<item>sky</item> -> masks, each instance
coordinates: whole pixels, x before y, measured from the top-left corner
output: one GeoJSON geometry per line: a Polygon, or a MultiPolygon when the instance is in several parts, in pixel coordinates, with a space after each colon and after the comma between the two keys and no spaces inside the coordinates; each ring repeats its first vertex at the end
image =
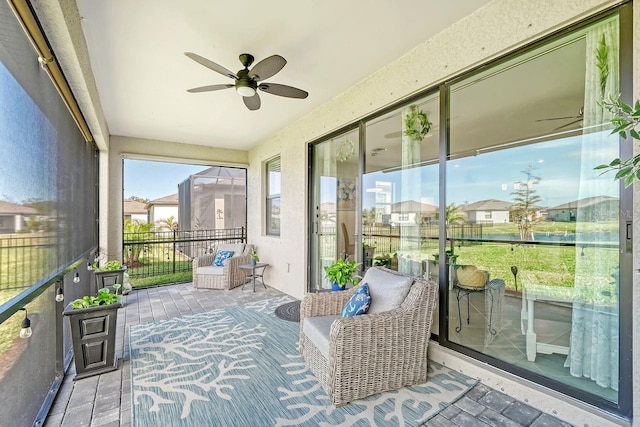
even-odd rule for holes
{"type": "MultiPolygon", "coordinates": [[[[588,197],[603,196],[619,197],[618,184],[611,174],[603,174],[593,168],[599,164],[607,163],[617,156],[617,136],[609,137],[609,131],[572,137],[470,156],[447,162],[447,203],[462,204],[491,199],[513,203],[515,184],[526,181],[525,170],[532,165],[534,175],[541,179],[535,187],[537,195],[541,197],[540,206],[552,207],[588,197]]],[[[419,201],[437,206],[439,194],[438,164],[404,171],[409,176],[404,179],[409,188],[403,192],[402,171],[372,173],[365,175],[363,185],[365,189],[375,187],[377,182],[390,182],[393,190],[391,203],[407,200],[419,201]],[[412,185],[418,181],[422,185],[412,185]]],[[[363,209],[375,206],[375,194],[364,191],[363,209]]],[[[335,197],[335,192],[327,191],[322,193],[323,203],[335,197]]]]}
{"type": "Polygon", "coordinates": [[[131,160],[128,159],[124,161],[124,197],[128,198],[132,196],[136,196],[152,200],[164,197],[178,192],[178,185],[191,175],[209,168],[209,166],[159,162],[155,161],[131,160]]]}

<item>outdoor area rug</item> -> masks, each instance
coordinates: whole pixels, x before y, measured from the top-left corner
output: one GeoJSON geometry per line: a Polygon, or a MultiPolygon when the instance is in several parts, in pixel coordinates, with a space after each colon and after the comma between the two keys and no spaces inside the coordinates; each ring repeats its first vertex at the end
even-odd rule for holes
{"type": "Polygon", "coordinates": [[[275,308],[274,313],[278,318],[285,320],[296,322],[300,322],[300,307],[301,301],[297,300],[295,301],[286,303],[279,306],[275,308]]]}
{"type": "Polygon", "coordinates": [[[277,318],[274,314],[275,308],[293,299],[285,297],[219,309],[214,311],[130,327],[132,407],[133,427],[164,426],[334,426],[418,426],[449,405],[476,384],[475,380],[433,362],[429,362],[429,378],[427,383],[371,396],[337,408],[330,404],[326,394],[313,374],[305,365],[297,350],[299,324],[277,318]]]}

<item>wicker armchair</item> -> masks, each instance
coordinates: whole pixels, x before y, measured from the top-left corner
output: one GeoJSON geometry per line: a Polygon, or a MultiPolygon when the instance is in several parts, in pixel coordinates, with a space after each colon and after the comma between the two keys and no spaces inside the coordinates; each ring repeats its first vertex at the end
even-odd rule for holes
{"type": "MultiPolygon", "coordinates": [[[[424,383],[427,379],[427,349],[437,294],[437,283],[413,277],[413,282],[406,297],[399,307],[386,312],[334,319],[330,325],[328,358],[303,331],[305,319],[316,316],[340,315],[345,304],[354,293],[354,289],[339,292],[307,294],[301,303],[299,351],[316,376],[335,406],[342,406],[350,402],[370,395],[411,385],[424,383]]],[[[385,268],[379,269],[389,274],[402,275],[385,268]]]]}
{"type": "Polygon", "coordinates": [[[240,265],[250,263],[251,255],[254,245],[248,244],[233,244],[227,245],[221,244],[217,246],[217,250],[234,250],[234,256],[223,261],[223,267],[212,266],[215,257],[215,253],[210,255],[194,258],[192,263],[193,273],[193,288],[220,289],[230,290],[245,283],[251,270],[244,270],[237,267],[240,265]],[[236,250],[242,247],[242,251],[236,250]]]}

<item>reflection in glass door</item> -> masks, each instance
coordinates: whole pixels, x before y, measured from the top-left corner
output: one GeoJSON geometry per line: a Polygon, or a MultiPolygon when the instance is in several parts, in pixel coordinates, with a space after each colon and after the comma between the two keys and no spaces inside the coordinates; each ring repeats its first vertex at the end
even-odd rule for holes
{"type": "Polygon", "coordinates": [[[358,240],[356,224],[357,209],[359,205],[358,150],[358,131],[354,130],[312,146],[312,215],[311,270],[310,291],[327,290],[332,288],[325,278],[324,268],[339,258],[346,258],[353,261],[358,259],[360,252],[356,250],[358,240]]]}
{"type": "MultiPolygon", "coordinates": [[[[365,269],[372,266],[382,266],[410,275],[438,280],[438,199],[439,177],[438,155],[439,145],[439,95],[433,94],[366,123],[366,144],[365,171],[363,178],[362,225],[363,263],[365,269]]],[[[435,313],[432,331],[438,333],[438,314],[435,313]]]]}
{"type": "Polygon", "coordinates": [[[593,169],[618,157],[618,138],[610,135],[609,118],[597,101],[619,92],[618,19],[614,17],[597,23],[454,84],[450,91],[450,150],[446,167],[447,239],[454,266],[454,282],[450,292],[448,340],[575,389],[579,389],[614,403],[618,402],[619,358],[620,196],[619,183],[593,169]]]}

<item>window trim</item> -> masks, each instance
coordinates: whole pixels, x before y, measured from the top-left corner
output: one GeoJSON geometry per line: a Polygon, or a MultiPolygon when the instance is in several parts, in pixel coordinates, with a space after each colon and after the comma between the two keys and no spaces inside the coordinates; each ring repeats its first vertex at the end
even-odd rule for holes
{"type": "Polygon", "coordinates": [[[276,200],[281,203],[281,196],[282,190],[281,186],[282,166],[282,159],[280,153],[264,162],[264,170],[265,186],[264,201],[265,203],[263,213],[264,211],[264,227],[265,235],[270,236],[279,237],[281,234],[281,229],[279,224],[277,232],[269,225],[272,217],[272,209],[271,208],[276,200]],[[279,172],[280,176],[279,192],[277,193],[271,194],[271,185],[270,174],[272,171],[271,166],[277,164],[278,170],[273,172],[279,172]]]}

